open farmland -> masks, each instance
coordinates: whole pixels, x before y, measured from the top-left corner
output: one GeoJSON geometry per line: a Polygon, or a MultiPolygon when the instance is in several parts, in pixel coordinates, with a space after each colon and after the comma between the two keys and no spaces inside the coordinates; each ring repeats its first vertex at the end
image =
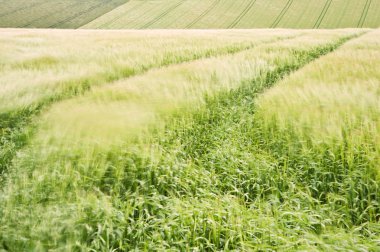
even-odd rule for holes
{"type": "MultiPolygon", "coordinates": [[[[380,30],[349,29],[335,30],[217,30],[94,31],[3,29],[0,33],[0,172],[0,249],[12,251],[139,251],[226,251],[230,250],[341,251],[376,251],[380,246],[379,164],[380,160],[380,30]]],[[[172,1],[172,9],[182,1],[172,1]]]]}
{"type": "Polygon", "coordinates": [[[299,0],[226,0],[167,0],[145,1],[132,0],[123,5],[85,25],[83,28],[121,29],[126,28],[146,29],[163,28],[194,28],[198,29],[223,28],[345,28],[362,27],[375,28],[380,26],[380,0],[315,0],[311,1],[299,0]]]}
{"type": "Polygon", "coordinates": [[[99,0],[67,0],[63,1],[51,0],[14,0],[10,1],[0,0],[0,27],[28,27],[51,28],[77,28],[81,27],[91,29],[155,29],[160,28],[171,29],[176,28],[185,29],[260,28],[375,28],[380,27],[380,0],[315,0],[311,1],[303,0],[160,0],[113,0],[109,1],[99,0]]]}

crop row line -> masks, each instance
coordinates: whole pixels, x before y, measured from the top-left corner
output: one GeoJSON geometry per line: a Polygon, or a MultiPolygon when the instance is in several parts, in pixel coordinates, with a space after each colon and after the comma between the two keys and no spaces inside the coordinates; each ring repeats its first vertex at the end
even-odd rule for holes
{"type": "Polygon", "coordinates": [[[280,22],[286,13],[289,9],[293,2],[293,0],[288,0],[287,4],[284,7],[277,18],[275,20],[271,26],[271,28],[273,28],[277,27],[277,26],[280,22]]]}
{"type": "Polygon", "coordinates": [[[367,0],[363,9],[363,11],[360,18],[358,23],[358,27],[362,28],[367,17],[370,6],[372,2],[372,0],[367,0]]]}
{"type": "Polygon", "coordinates": [[[162,18],[178,7],[184,3],[184,1],[182,1],[178,3],[173,6],[172,6],[162,13],[157,17],[149,22],[142,26],[141,29],[145,29],[157,22],[162,18]]]}
{"type": "Polygon", "coordinates": [[[212,10],[214,9],[216,5],[221,1],[219,0],[214,0],[214,2],[200,15],[196,18],[184,28],[190,28],[204,17],[212,10]]]}
{"type": "Polygon", "coordinates": [[[315,28],[319,28],[324,18],[332,3],[332,0],[327,0],[323,8],[321,13],[320,14],[313,27],[315,30],[315,28]]]}
{"type": "Polygon", "coordinates": [[[234,28],[241,20],[252,8],[256,2],[258,0],[256,0],[249,2],[249,4],[247,6],[239,15],[229,26],[228,28],[234,28]]]}

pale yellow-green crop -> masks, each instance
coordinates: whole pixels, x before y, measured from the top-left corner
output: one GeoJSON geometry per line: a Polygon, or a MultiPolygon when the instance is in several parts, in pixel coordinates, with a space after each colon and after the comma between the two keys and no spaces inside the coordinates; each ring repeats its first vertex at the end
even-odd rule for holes
{"type": "Polygon", "coordinates": [[[129,31],[85,31],[77,32],[73,31],[29,30],[10,30],[1,30],[0,47],[0,113],[6,113],[21,110],[31,106],[36,106],[64,96],[69,96],[93,86],[102,84],[143,72],[151,68],[156,68],[170,64],[224,54],[249,48],[259,43],[280,37],[291,36],[300,32],[294,31],[278,31],[271,35],[269,31],[236,31],[232,32],[220,31],[153,31],[149,32],[129,31]]]}
{"type": "Polygon", "coordinates": [[[374,31],[356,40],[349,42],[339,50],[307,66],[282,82],[276,87],[267,92],[258,100],[259,106],[257,117],[258,123],[268,138],[274,138],[277,134],[287,141],[288,146],[300,144],[303,152],[309,152],[311,148],[319,148],[323,151],[327,150],[341,152],[345,157],[348,170],[355,169],[357,165],[355,161],[358,152],[363,152],[368,160],[368,165],[377,170],[380,169],[380,50],[380,31],[374,31]]]}

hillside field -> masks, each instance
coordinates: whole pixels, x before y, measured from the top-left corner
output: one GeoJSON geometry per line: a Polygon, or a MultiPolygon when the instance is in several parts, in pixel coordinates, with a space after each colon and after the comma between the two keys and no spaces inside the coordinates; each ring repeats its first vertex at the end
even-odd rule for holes
{"type": "Polygon", "coordinates": [[[173,28],[185,28],[206,29],[215,28],[219,29],[226,28],[340,28],[366,27],[375,28],[380,26],[380,0],[315,0],[311,1],[299,0],[188,0],[168,0],[146,1],[132,0],[127,3],[102,16],[86,25],[82,28],[124,29],[129,28],[138,29],[173,28]]]}
{"type": "MultiPolygon", "coordinates": [[[[249,30],[139,30],[114,31],[88,30],[0,29],[0,251],[377,251],[380,246],[380,71],[380,30],[362,29],[306,30],[267,29],[249,30]]],[[[138,5],[147,8],[146,1],[130,1],[127,5],[138,5]]],[[[156,22],[149,21],[151,28],[170,16],[169,12],[156,22]]],[[[278,23],[293,21],[285,13],[278,23]]],[[[216,1],[213,8],[222,8],[222,1],[216,1]]],[[[126,5],[120,5],[120,14],[127,10],[126,5]]],[[[91,25],[106,24],[99,19],[91,25]]],[[[171,9],[182,1],[172,1],[171,9]]],[[[245,23],[243,14],[237,25],[245,23]]],[[[204,4],[204,8],[215,10],[204,4]]]]}
{"type": "Polygon", "coordinates": [[[111,0],[107,1],[101,0],[67,0],[63,1],[53,0],[44,1],[40,0],[0,0],[0,27],[74,28],[101,29],[207,29],[260,28],[299,28],[322,29],[327,28],[331,29],[338,28],[375,28],[380,27],[380,0],[315,0],[311,1],[305,0],[111,0]]]}
{"type": "Polygon", "coordinates": [[[0,0],[0,27],[14,27],[49,28],[78,28],[119,6],[126,3],[126,0],[66,0],[62,1],[56,0],[13,0],[9,1],[5,0],[0,0]]]}

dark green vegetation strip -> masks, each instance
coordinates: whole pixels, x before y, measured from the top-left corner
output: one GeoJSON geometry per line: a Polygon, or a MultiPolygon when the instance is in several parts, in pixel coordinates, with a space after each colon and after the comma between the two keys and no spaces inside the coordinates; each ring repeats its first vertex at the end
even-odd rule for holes
{"type": "Polygon", "coordinates": [[[255,0],[250,2],[249,2],[247,6],[239,16],[230,24],[228,28],[234,28],[240,21],[252,8],[253,7],[257,0],[255,0]]]}
{"type": "MultiPolygon", "coordinates": [[[[3,174],[8,168],[14,156],[19,149],[27,144],[28,139],[34,129],[32,122],[34,117],[38,115],[43,110],[48,108],[54,103],[77,96],[82,95],[94,86],[101,85],[147,72],[148,70],[200,59],[237,53],[242,51],[251,49],[258,45],[254,43],[248,46],[232,45],[217,50],[211,49],[205,51],[204,53],[181,56],[178,57],[170,55],[162,60],[159,64],[144,66],[140,69],[132,69],[128,68],[116,69],[111,73],[98,74],[94,76],[89,76],[79,79],[73,79],[60,85],[66,87],[58,93],[51,97],[46,98],[31,106],[20,110],[4,113],[0,113],[0,181],[3,174]]],[[[286,38],[277,38],[270,42],[271,43],[286,38]]]]}
{"type": "Polygon", "coordinates": [[[319,28],[326,14],[332,3],[332,0],[326,0],[326,2],[323,8],[321,13],[316,21],[316,22],[313,27],[314,28],[319,28]]]}
{"type": "Polygon", "coordinates": [[[367,0],[364,7],[362,14],[358,23],[358,27],[362,28],[366,19],[366,18],[368,14],[368,12],[372,2],[372,0],[367,0]]]}
{"type": "Polygon", "coordinates": [[[213,10],[218,3],[220,3],[220,0],[214,0],[214,2],[200,15],[185,27],[186,28],[190,28],[198,22],[204,17],[211,11],[213,10]]]}
{"type": "Polygon", "coordinates": [[[277,26],[280,22],[284,16],[291,6],[293,2],[293,0],[288,0],[288,1],[282,10],[279,15],[275,20],[271,26],[271,28],[273,28],[277,27],[277,26]]]}
{"type": "Polygon", "coordinates": [[[166,10],[154,19],[151,21],[147,23],[143,26],[142,25],[141,29],[145,29],[157,22],[168,14],[172,11],[174,10],[184,3],[184,1],[182,1],[172,6],[166,10]]]}

